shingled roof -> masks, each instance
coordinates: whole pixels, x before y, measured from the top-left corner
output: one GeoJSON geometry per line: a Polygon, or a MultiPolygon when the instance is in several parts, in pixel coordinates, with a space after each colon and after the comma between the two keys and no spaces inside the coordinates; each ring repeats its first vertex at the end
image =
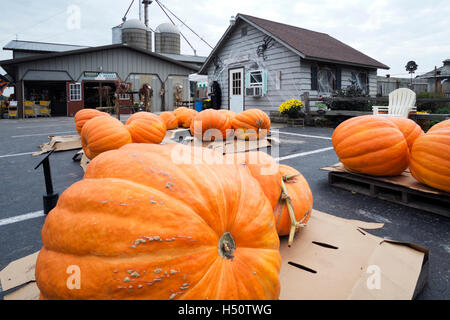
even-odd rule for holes
{"type": "MultiPolygon", "coordinates": [[[[326,34],[264,19],[242,14],[236,15],[236,21],[241,19],[252,25],[261,31],[271,36],[276,40],[298,54],[304,59],[315,60],[360,66],[381,69],[390,69],[388,66],[366,55],[361,52],[326,34]]],[[[226,38],[225,34],[211,54],[212,56],[226,38]]],[[[208,64],[210,59],[208,59],[203,67],[201,71],[203,71],[206,64],[208,64]]],[[[226,32],[231,32],[232,28],[231,26],[226,32]]]]}

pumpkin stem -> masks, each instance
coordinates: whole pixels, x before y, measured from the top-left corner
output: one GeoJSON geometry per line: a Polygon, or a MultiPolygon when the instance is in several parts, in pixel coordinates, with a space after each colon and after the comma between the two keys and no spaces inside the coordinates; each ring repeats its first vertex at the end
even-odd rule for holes
{"type": "Polygon", "coordinates": [[[220,239],[218,245],[218,249],[219,255],[223,258],[232,260],[235,256],[233,254],[236,248],[236,245],[234,239],[231,234],[232,233],[226,232],[225,232],[220,239]]]}

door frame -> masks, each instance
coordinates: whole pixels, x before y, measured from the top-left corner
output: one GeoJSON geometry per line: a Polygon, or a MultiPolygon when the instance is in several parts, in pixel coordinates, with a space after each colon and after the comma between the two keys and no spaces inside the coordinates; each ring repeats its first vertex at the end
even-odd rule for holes
{"type": "Polygon", "coordinates": [[[228,83],[228,110],[231,110],[231,103],[230,105],[231,99],[230,101],[231,94],[230,79],[231,71],[239,69],[242,69],[243,71],[242,82],[242,86],[243,106],[243,111],[245,111],[246,110],[245,105],[245,66],[238,66],[240,67],[236,67],[230,68],[228,70],[228,75],[227,79],[228,83]]]}

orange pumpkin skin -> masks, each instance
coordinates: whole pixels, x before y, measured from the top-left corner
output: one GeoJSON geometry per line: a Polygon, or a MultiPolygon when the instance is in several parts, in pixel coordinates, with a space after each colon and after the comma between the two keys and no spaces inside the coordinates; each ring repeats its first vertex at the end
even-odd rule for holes
{"type": "Polygon", "coordinates": [[[348,170],[374,176],[393,176],[400,175],[409,166],[409,152],[406,140],[401,132],[393,122],[382,117],[374,116],[362,116],[349,119],[338,126],[333,133],[332,140],[335,151],[340,160],[348,170]]]}
{"type": "Polygon", "coordinates": [[[173,113],[176,117],[178,122],[178,126],[184,128],[190,128],[191,122],[198,112],[195,110],[184,107],[181,107],[174,110],[173,113]]]}
{"type": "Polygon", "coordinates": [[[95,109],[82,109],[76,113],[74,117],[75,127],[79,135],[81,135],[81,132],[84,125],[87,121],[93,118],[100,116],[110,116],[106,113],[95,109]]]}
{"type": "Polygon", "coordinates": [[[450,193],[450,128],[446,128],[436,129],[417,139],[413,146],[411,153],[410,170],[412,175],[420,182],[437,189],[450,193]]]}
{"type": "Polygon", "coordinates": [[[390,117],[386,119],[388,119],[392,121],[403,134],[407,142],[409,150],[411,150],[413,144],[416,139],[424,135],[425,134],[424,132],[419,125],[412,120],[400,117],[390,117]]]}
{"type": "Polygon", "coordinates": [[[174,114],[171,112],[163,112],[158,116],[160,116],[164,123],[165,123],[167,130],[171,130],[179,128],[178,127],[178,121],[174,114]]]}
{"type": "Polygon", "coordinates": [[[230,123],[231,123],[233,119],[236,115],[236,113],[230,110],[222,109],[218,110],[218,112],[219,112],[226,116],[230,121],[230,123]]]}
{"type": "Polygon", "coordinates": [[[204,141],[226,140],[226,139],[231,133],[231,123],[227,117],[216,110],[212,109],[206,109],[197,114],[193,119],[190,126],[190,131],[193,136],[204,141]]]}
{"type": "Polygon", "coordinates": [[[106,151],[117,149],[132,142],[132,139],[130,133],[120,121],[112,117],[96,117],[86,122],[81,133],[81,142],[85,155],[91,160],[100,154],[106,151]]]}
{"type": "MultiPolygon", "coordinates": [[[[84,179],[74,184],[62,194],[55,209],[51,211],[46,220],[42,232],[43,247],[39,254],[36,265],[36,280],[43,299],[106,299],[110,300],[135,299],[188,299],[208,299],[212,300],[233,299],[278,299],[280,291],[279,274],[281,263],[279,251],[279,240],[275,229],[272,209],[261,188],[243,166],[210,165],[205,163],[185,165],[172,163],[171,153],[175,149],[173,145],[131,144],[117,150],[103,153],[89,164],[84,179]],[[67,288],[69,266],[78,266],[81,278],[79,290],[71,290],[67,288]]],[[[176,148],[190,148],[184,145],[176,148]]]]}
{"type": "Polygon", "coordinates": [[[161,118],[157,115],[152,113],[146,112],[139,112],[132,115],[127,121],[125,127],[130,132],[132,139],[132,143],[149,143],[160,144],[163,140],[165,136],[167,131],[166,126],[161,118]]]}
{"type": "Polygon", "coordinates": [[[443,121],[435,125],[431,128],[429,129],[428,133],[437,130],[446,128],[450,128],[450,120],[447,120],[443,121]]]}
{"type": "MultiPolygon", "coordinates": [[[[279,165],[280,173],[283,177],[290,177],[295,175],[297,176],[291,178],[284,182],[285,185],[291,200],[295,215],[296,221],[306,224],[310,218],[313,207],[313,196],[309,185],[303,175],[294,168],[284,165],[279,165]]],[[[275,218],[278,234],[281,236],[289,235],[291,226],[291,221],[286,201],[280,199],[278,205],[274,211],[275,218]]]]}
{"type": "Polygon", "coordinates": [[[265,152],[257,151],[251,151],[253,152],[239,153],[231,153],[224,156],[227,164],[230,163],[244,165],[248,168],[252,176],[258,181],[270,203],[273,209],[277,207],[281,192],[281,175],[279,171],[279,166],[275,159],[265,152]]]}
{"type": "Polygon", "coordinates": [[[234,134],[240,139],[250,140],[254,140],[260,138],[264,138],[269,132],[271,127],[271,123],[270,119],[266,113],[258,109],[250,109],[237,114],[232,120],[232,126],[235,131],[234,134]]]}

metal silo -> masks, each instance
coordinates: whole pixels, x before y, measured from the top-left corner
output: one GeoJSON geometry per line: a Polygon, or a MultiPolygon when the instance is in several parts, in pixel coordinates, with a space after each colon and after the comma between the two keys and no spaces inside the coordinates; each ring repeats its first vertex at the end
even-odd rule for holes
{"type": "Polygon", "coordinates": [[[177,27],[172,24],[168,23],[163,23],[156,28],[155,35],[155,53],[177,54],[181,54],[180,36],[180,32],[177,27]]]}
{"type": "Polygon", "coordinates": [[[137,19],[131,19],[126,21],[125,21],[122,27],[122,43],[125,43],[129,45],[151,51],[152,49],[152,40],[151,31],[147,28],[143,22],[137,19]]]}

